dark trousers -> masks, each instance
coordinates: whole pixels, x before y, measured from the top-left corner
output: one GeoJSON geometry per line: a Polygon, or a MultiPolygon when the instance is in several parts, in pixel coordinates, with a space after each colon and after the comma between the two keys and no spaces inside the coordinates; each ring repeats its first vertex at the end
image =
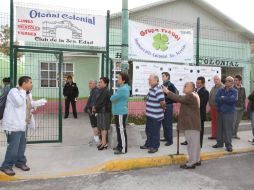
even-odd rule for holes
{"type": "Polygon", "coordinates": [[[145,130],[147,138],[146,143],[145,141],[145,146],[149,148],[159,148],[160,144],[160,129],[162,121],[158,121],[157,119],[149,117],[146,117],[146,128],[145,130]]]}
{"type": "Polygon", "coordinates": [[[165,140],[170,143],[173,143],[173,131],[172,126],[173,110],[173,104],[167,104],[166,109],[164,113],[164,120],[163,118],[162,123],[164,135],[165,140]]]}
{"type": "Polygon", "coordinates": [[[93,128],[97,127],[97,119],[95,115],[96,114],[90,114],[89,117],[91,125],[92,129],[93,128]]]}
{"type": "Polygon", "coordinates": [[[123,115],[115,115],[116,126],[117,138],[118,143],[117,147],[124,153],[128,152],[127,151],[127,141],[126,124],[127,114],[123,115]]]}
{"type": "Polygon", "coordinates": [[[216,140],[217,138],[217,143],[219,146],[223,146],[225,142],[225,146],[228,148],[232,148],[232,137],[233,129],[234,117],[234,113],[227,113],[229,114],[222,113],[218,113],[217,118],[217,135],[216,140]]]}
{"type": "Polygon", "coordinates": [[[204,122],[206,121],[202,120],[201,121],[201,125],[200,138],[200,147],[202,148],[203,143],[204,129],[204,122]]]}
{"type": "Polygon", "coordinates": [[[3,169],[12,168],[14,164],[17,166],[21,166],[26,164],[27,161],[25,156],[26,142],[26,132],[22,131],[17,131],[19,132],[11,132],[6,135],[7,137],[7,142],[8,144],[5,156],[5,159],[3,163],[2,162],[2,167],[3,169]]]}
{"type": "Polygon", "coordinates": [[[76,103],[74,96],[73,98],[69,97],[67,97],[65,101],[65,117],[68,117],[69,115],[69,106],[71,102],[73,114],[75,118],[77,118],[76,103]]]}

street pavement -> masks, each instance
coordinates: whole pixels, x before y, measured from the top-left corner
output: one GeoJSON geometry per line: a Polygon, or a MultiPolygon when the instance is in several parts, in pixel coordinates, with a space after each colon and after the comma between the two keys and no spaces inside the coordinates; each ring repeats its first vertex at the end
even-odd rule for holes
{"type": "Polygon", "coordinates": [[[185,170],[181,169],[176,165],[167,166],[155,168],[150,168],[120,172],[102,173],[90,175],[44,180],[34,180],[18,182],[0,183],[0,190],[47,190],[51,189],[58,190],[110,190],[131,190],[129,189],[143,190],[190,190],[253,190],[254,184],[253,178],[254,174],[253,166],[254,160],[254,153],[247,153],[249,154],[232,155],[219,159],[202,162],[202,165],[193,170],[185,170]]]}
{"type": "MultiPolygon", "coordinates": [[[[108,150],[98,151],[95,146],[89,146],[88,142],[92,139],[92,134],[88,119],[88,118],[80,114],[78,119],[69,118],[63,122],[63,143],[49,144],[28,144],[26,153],[28,161],[28,166],[32,169],[28,172],[23,172],[16,168],[14,168],[17,179],[22,180],[49,178],[55,178],[59,177],[72,176],[95,173],[102,170],[99,169],[105,163],[116,160],[129,160],[137,158],[151,158],[176,154],[177,151],[176,146],[176,137],[174,137],[174,145],[167,147],[162,143],[158,152],[154,154],[148,154],[146,150],[140,150],[139,146],[143,144],[145,140],[143,132],[140,132],[140,139],[136,141],[137,134],[131,133],[129,132],[137,128],[133,126],[128,127],[128,136],[130,147],[129,145],[128,153],[124,155],[114,155],[111,147],[108,150]]],[[[242,122],[243,127],[249,126],[247,130],[239,132],[240,140],[233,139],[233,150],[249,149],[254,152],[254,146],[247,140],[251,138],[250,122],[242,122]]],[[[203,153],[208,153],[220,151],[224,152],[225,148],[219,149],[213,149],[212,147],[216,142],[213,140],[208,140],[209,133],[204,136],[204,144],[202,150],[203,153]]],[[[5,153],[5,147],[0,147],[0,162],[3,161],[5,153]]],[[[186,146],[180,146],[180,153],[187,154],[186,146]]],[[[4,179],[5,175],[0,172],[0,181],[12,180],[13,178],[4,179]]],[[[210,122],[206,123],[206,128],[210,129],[210,122]]],[[[184,141],[184,137],[180,136],[180,142],[184,141]]],[[[144,167],[153,167],[153,164],[149,164],[144,167]]],[[[135,168],[129,167],[130,170],[135,168]]],[[[114,169],[108,170],[113,172],[114,169]]]]}

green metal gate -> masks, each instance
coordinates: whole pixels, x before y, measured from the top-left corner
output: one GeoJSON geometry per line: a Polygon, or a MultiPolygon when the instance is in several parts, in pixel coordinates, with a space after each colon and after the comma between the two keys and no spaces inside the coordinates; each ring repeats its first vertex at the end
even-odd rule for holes
{"type": "Polygon", "coordinates": [[[36,127],[35,130],[28,130],[28,143],[41,143],[62,142],[62,90],[63,80],[62,75],[63,53],[59,51],[36,50],[30,49],[22,49],[14,48],[14,68],[13,72],[14,80],[14,85],[16,85],[17,81],[20,76],[31,76],[33,83],[33,87],[32,92],[33,100],[37,100],[43,98],[47,99],[47,105],[37,108],[34,115],[36,127]],[[18,61],[17,56],[19,53],[23,54],[23,60],[18,61]]]}

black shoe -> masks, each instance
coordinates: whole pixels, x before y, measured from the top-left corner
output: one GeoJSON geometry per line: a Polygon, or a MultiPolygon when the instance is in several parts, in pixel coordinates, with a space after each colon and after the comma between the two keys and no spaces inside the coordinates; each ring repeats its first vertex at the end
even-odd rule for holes
{"type": "Polygon", "coordinates": [[[194,164],[196,166],[201,166],[201,161],[199,161],[194,164]]]}
{"type": "Polygon", "coordinates": [[[126,154],[126,152],[122,152],[121,150],[116,150],[114,153],[115,155],[126,154]]]}
{"type": "Polygon", "coordinates": [[[188,143],[189,142],[185,141],[180,144],[182,145],[188,145],[188,143]]]}
{"type": "Polygon", "coordinates": [[[121,150],[121,148],[116,146],[116,147],[113,148],[114,151],[121,150]]]}
{"type": "Polygon", "coordinates": [[[29,171],[31,169],[26,165],[15,165],[15,166],[23,171],[29,171]]]}
{"type": "Polygon", "coordinates": [[[173,144],[172,142],[169,142],[165,143],[165,146],[169,146],[173,144]]]}
{"type": "Polygon", "coordinates": [[[233,136],[232,138],[240,140],[240,137],[236,136],[233,136]]]}
{"type": "Polygon", "coordinates": [[[74,119],[77,119],[77,117],[74,117],[74,119]]]}
{"type": "Polygon", "coordinates": [[[108,148],[108,145],[106,144],[104,145],[100,144],[102,145],[98,147],[98,150],[104,150],[108,148]]]}
{"type": "Polygon", "coordinates": [[[150,148],[148,151],[148,153],[155,153],[159,150],[156,148],[150,148]]]}
{"type": "Polygon", "coordinates": [[[210,140],[215,140],[217,138],[215,137],[211,137],[213,136],[207,138],[210,140]]]}
{"type": "Polygon", "coordinates": [[[148,147],[144,145],[139,147],[141,148],[139,149],[148,149],[148,147]]]}
{"type": "Polygon", "coordinates": [[[180,168],[185,169],[195,169],[195,164],[194,164],[190,166],[189,166],[185,164],[184,165],[180,165],[180,168]]]}
{"type": "Polygon", "coordinates": [[[68,117],[69,116],[64,116],[64,119],[67,119],[68,117]]]}
{"type": "Polygon", "coordinates": [[[168,141],[165,139],[160,139],[160,141],[164,142],[168,141]]]}
{"type": "Polygon", "coordinates": [[[223,146],[218,146],[220,145],[216,144],[211,147],[213,148],[223,148],[223,146]]]}
{"type": "Polygon", "coordinates": [[[10,168],[5,168],[7,169],[1,168],[0,169],[3,173],[4,173],[9,176],[14,176],[15,174],[15,172],[10,168]]]}
{"type": "Polygon", "coordinates": [[[230,147],[228,147],[225,149],[229,152],[232,152],[234,150],[230,147]]]}

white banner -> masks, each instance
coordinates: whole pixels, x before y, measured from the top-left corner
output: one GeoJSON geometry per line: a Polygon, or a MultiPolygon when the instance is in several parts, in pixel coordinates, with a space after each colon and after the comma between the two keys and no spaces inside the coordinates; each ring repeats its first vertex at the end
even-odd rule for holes
{"type": "Polygon", "coordinates": [[[176,87],[179,91],[180,94],[183,94],[183,88],[185,83],[188,82],[192,82],[196,83],[196,81],[197,77],[201,76],[205,77],[206,84],[206,88],[210,91],[213,86],[214,86],[213,77],[216,75],[221,76],[221,68],[219,67],[193,66],[172,64],[158,63],[138,62],[134,62],[133,65],[133,78],[132,91],[133,95],[147,95],[149,89],[148,78],[150,74],[155,74],[159,77],[160,81],[160,84],[163,84],[161,74],[163,72],[168,72],[170,75],[170,80],[176,87]]]}
{"type": "Polygon", "coordinates": [[[16,7],[16,37],[18,41],[33,42],[46,42],[62,44],[67,45],[67,44],[89,46],[106,47],[106,16],[91,15],[79,14],[70,12],[66,12],[47,10],[20,7],[16,7]]]}
{"type": "Polygon", "coordinates": [[[140,60],[159,61],[168,62],[189,63],[193,63],[193,29],[171,29],[152,26],[132,21],[129,20],[129,58],[140,60]]]}

